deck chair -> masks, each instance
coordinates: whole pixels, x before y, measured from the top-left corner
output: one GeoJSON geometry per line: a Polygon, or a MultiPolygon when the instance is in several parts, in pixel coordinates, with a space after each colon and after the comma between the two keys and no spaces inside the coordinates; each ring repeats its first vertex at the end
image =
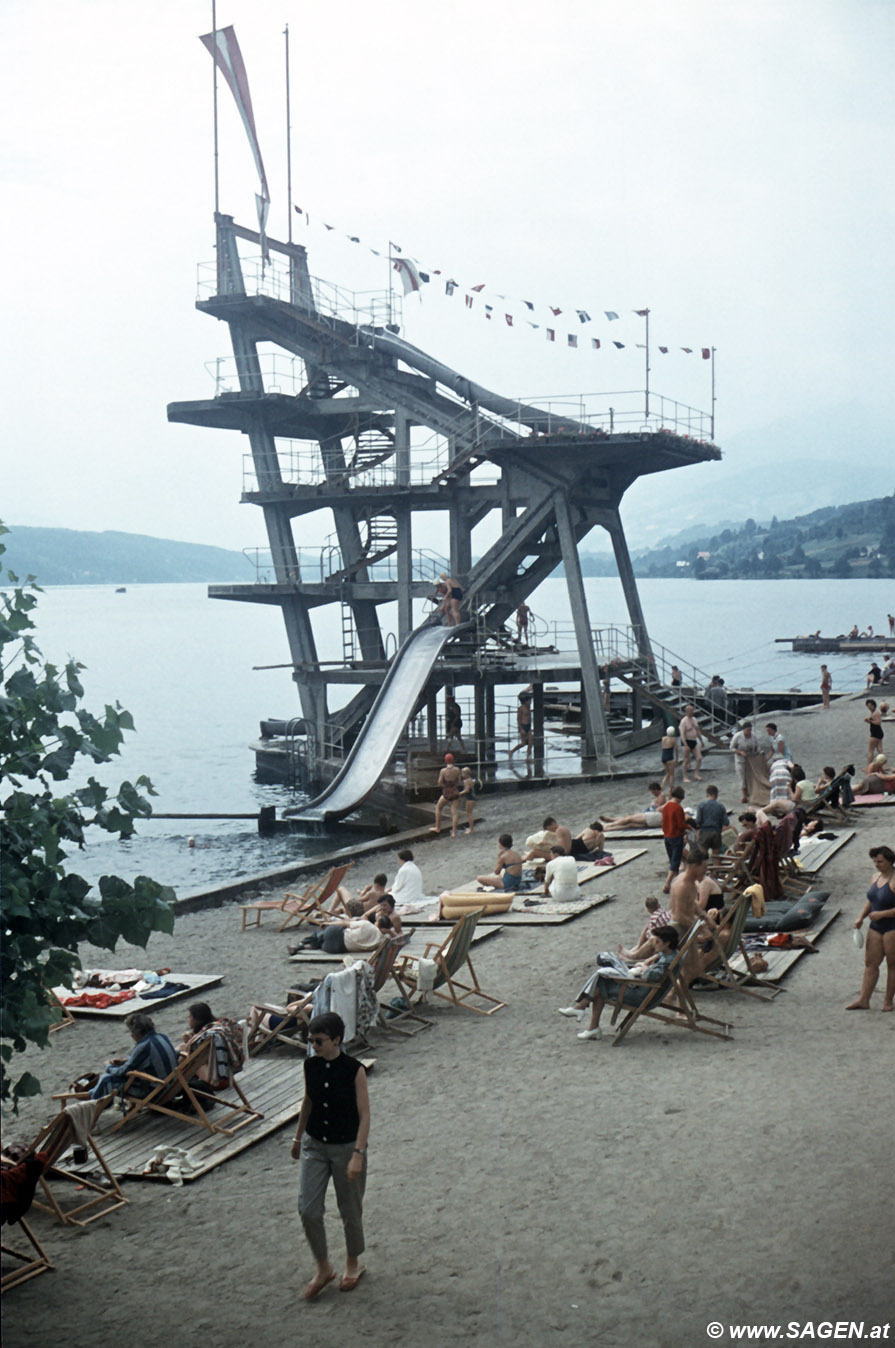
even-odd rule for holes
{"type": "Polygon", "coordinates": [[[698,921],[684,939],[664,978],[658,983],[636,978],[621,980],[617,999],[610,1019],[613,1026],[622,1017],[613,1042],[614,1047],[620,1044],[630,1028],[640,1016],[646,1016],[669,1025],[724,1039],[731,1039],[731,1026],[726,1022],[704,1015],[696,1007],[685,979],[685,964],[699,942],[705,939],[704,922],[698,921]],[[632,987],[642,987],[646,989],[645,999],[635,1006],[627,1005],[624,1000],[625,991],[632,987]]]}
{"type": "Polygon", "coordinates": [[[0,1292],[4,1293],[13,1287],[45,1272],[52,1270],[54,1266],[23,1216],[16,1221],[9,1224],[11,1228],[18,1228],[20,1236],[24,1238],[24,1249],[21,1241],[14,1245],[10,1243],[6,1239],[0,1240],[0,1254],[9,1267],[0,1275],[0,1292]]]}
{"type": "Polygon", "coordinates": [[[10,1228],[6,1239],[0,1239],[0,1253],[3,1267],[0,1276],[0,1291],[5,1292],[15,1286],[53,1268],[53,1264],[26,1220],[43,1167],[43,1160],[32,1156],[3,1167],[0,1179],[0,1194],[3,1226],[10,1228]]]}
{"type": "MultiPolygon", "coordinates": [[[[433,1026],[434,1022],[418,1014],[402,991],[403,1006],[395,1006],[380,1000],[375,1025],[380,1028],[411,1036],[433,1026]]],[[[394,969],[404,947],[411,938],[412,931],[401,936],[388,939],[368,958],[373,970],[373,990],[377,997],[388,982],[394,978],[394,969]]]]}
{"type": "Polygon", "coordinates": [[[40,1154],[47,1156],[47,1164],[39,1182],[45,1201],[34,1199],[33,1206],[54,1216],[63,1224],[83,1227],[128,1203],[115,1177],[109,1168],[92,1132],[98,1118],[113,1097],[106,1097],[95,1101],[83,1102],[61,1110],[57,1116],[41,1129],[28,1151],[27,1156],[40,1154]],[[61,1162],[61,1158],[78,1141],[72,1108],[82,1108],[86,1110],[87,1130],[83,1145],[93,1156],[97,1166],[105,1177],[104,1182],[73,1171],[61,1162]],[[68,1181],[93,1195],[73,1205],[63,1206],[55,1185],[60,1180],[68,1181]]]}
{"type": "Polygon", "coordinates": [[[698,984],[704,980],[711,985],[729,990],[738,990],[763,1001],[770,1001],[784,989],[778,986],[772,986],[750,971],[748,953],[743,942],[745,923],[751,911],[751,901],[747,893],[739,893],[725,910],[720,921],[721,929],[728,928],[726,939],[722,941],[716,936],[712,936],[714,951],[695,981],[690,986],[690,991],[698,990],[698,984]],[[742,955],[746,968],[741,972],[733,969],[729,961],[738,953],[742,955]]]}
{"type": "Polygon", "coordinates": [[[422,997],[428,991],[441,999],[483,1015],[490,1015],[507,1005],[481,988],[469,954],[472,938],[482,910],[475,910],[461,918],[440,945],[433,942],[427,943],[423,956],[403,955],[396,963],[392,975],[402,996],[410,1004],[415,996],[422,997]],[[433,985],[425,991],[420,987],[420,958],[434,962],[436,969],[433,985]],[[460,982],[458,975],[467,970],[472,984],[460,982]],[[476,1005],[474,1000],[485,1001],[485,1006],[476,1005]]]}
{"type": "Polygon", "coordinates": [[[235,1076],[231,1078],[227,1090],[235,1093],[237,1100],[228,1099],[207,1085],[201,1091],[189,1083],[207,1063],[208,1054],[214,1051],[214,1036],[210,1036],[178,1063],[166,1078],[160,1079],[144,1072],[129,1072],[122,1089],[123,1116],[107,1131],[113,1134],[143,1114],[159,1113],[204,1129],[210,1134],[231,1136],[240,1128],[264,1116],[251,1106],[235,1076]],[[205,1107],[213,1095],[216,1110],[227,1111],[211,1119],[205,1107]],[[128,1092],[137,1083],[149,1088],[146,1095],[138,1096],[128,1092]]]}
{"type": "Polygon", "coordinates": [[[243,932],[249,927],[260,927],[263,914],[267,912],[281,913],[285,917],[277,929],[280,933],[294,922],[300,923],[308,913],[320,913],[327,920],[327,911],[322,907],[326,902],[336,896],[331,908],[331,916],[343,908],[337,892],[347,872],[354,863],[333,868],[324,876],[309,884],[302,894],[288,892],[280,899],[260,899],[240,906],[243,932]]]}
{"type": "Polygon", "coordinates": [[[806,816],[810,819],[817,816],[826,810],[834,811],[840,820],[845,820],[849,818],[847,808],[839,802],[839,791],[844,781],[852,775],[847,769],[842,769],[822,791],[818,793],[814,801],[804,807],[806,816]]]}
{"type": "Polygon", "coordinates": [[[252,1008],[267,1014],[285,1018],[275,1028],[265,1027],[260,1023],[248,1032],[246,1042],[247,1056],[256,1056],[273,1043],[281,1043],[291,1047],[297,1047],[304,1051],[306,1047],[306,1036],[302,1036],[302,1029],[306,1030],[310,1020],[313,994],[309,992],[300,998],[287,998],[289,1006],[263,1002],[254,1003],[252,1008]]]}

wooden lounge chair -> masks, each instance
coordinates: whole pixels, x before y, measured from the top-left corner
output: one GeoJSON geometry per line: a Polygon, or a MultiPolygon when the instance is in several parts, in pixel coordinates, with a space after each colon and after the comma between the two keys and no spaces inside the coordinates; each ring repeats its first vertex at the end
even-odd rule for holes
{"type": "Polygon", "coordinates": [[[228,1099],[210,1086],[195,1088],[190,1083],[207,1063],[208,1055],[216,1049],[212,1034],[181,1060],[164,1080],[143,1072],[130,1072],[122,1086],[123,1116],[107,1131],[116,1132],[143,1114],[159,1113],[207,1130],[209,1134],[229,1135],[264,1115],[250,1105],[235,1076],[231,1078],[227,1089],[235,1093],[237,1100],[228,1099]],[[209,1097],[213,1097],[215,1109],[225,1112],[212,1119],[206,1109],[209,1097]],[[149,1088],[147,1095],[137,1096],[131,1092],[136,1083],[149,1088]]]}
{"type": "MultiPolygon", "coordinates": [[[[432,1026],[434,1022],[423,1017],[415,1011],[402,991],[401,995],[406,1005],[402,1007],[395,1007],[388,1003],[379,1000],[377,1017],[375,1023],[377,1027],[410,1036],[432,1026]]],[[[411,932],[399,937],[390,938],[369,959],[374,975],[373,989],[377,996],[389,981],[394,979],[395,966],[404,947],[411,938],[411,932]]]]}
{"type": "Polygon", "coordinates": [[[34,1199],[33,1206],[54,1215],[62,1224],[84,1227],[129,1202],[109,1168],[92,1132],[97,1119],[111,1101],[112,1096],[88,1103],[93,1107],[88,1129],[83,1145],[91,1153],[106,1181],[99,1180],[74,1172],[61,1163],[61,1158],[77,1141],[76,1131],[71,1112],[64,1107],[56,1117],[41,1129],[28,1151],[27,1156],[46,1155],[47,1164],[39,1182],[46,1201],[34,1199]],[[93,1195],[73,1205],[63,1206],[54,1184],[60,1180],[68,1181],[93,1195]]]}
{"type": "Polygon", "coordinates": [[[613,1041],[614,1047],[621,1043],[631,1026],[642,1015],[670,1025],[725,1039],[731,1038],[730,1025],[699,1012],[689,992],[684,971],[686,963],[697,944],[705,940],[705,923],[698,921],[681,943],[675,958],[663,979],[658,983],[636,978],[621,980],[618,997],[612,1013],[611,1024],[615,1025],[624,1012],[613,1041]],[[635,1006],[625,1005],[624,998],[626,988],[642,987],[647,990],[643,1001],[635,1006]]]}
{"type": "Polygon", "coordinates": [[[490,1015],[507,1005],[481,988],[469,955],[472,938],[482,910],[477,910],[462,917],[440,945],[433,942],[427,944],[423,956],[404,955],[395,964],[393,978],[405,1000],[410,1004],[415,996],[421,997],[419,958],[432,960],[437,966],[433,985],[430,990],[432,994],[459,1007],[464,1007],[479,1014],[490,1015]],[[471,984],[460,982],[458,976],[465,969],[472,980],[471,984]],[[486,1002],[485,1006],[475,1005],[476,1000],[486,1002]]]}
{"type": "Polygon", "coordinates": [[[14,1287],[42,1273],[52,1270],[54,1266],[24,1217],[20,1217],[17,1221],[9,1223],[10,1229],[17,1229],[24,1240],[24,1249],[20,1241],[15,1245],[9,1243],[12,1237],[0,1241],[0,1249],[4,1262],[10,1265],[0,1279],[0,1292],[4,1293],[14,1287]]]}
{"type": "Polygon", "coordinates": [[[259,1022],[248,1034],[246,1044],[247,1056],[256,1056],[275,1042],[292,1047],[297,1047],[304,1051],[306,1047],[306,1035],[302,1036],[302,1027],[306,1030],[311,1017],[313,993],[308,993],[301,998],[290,999],[288,1006],[271,1003],[254,1003],[252,1009],[270,1015],[275,1015],[284,1019],[274,1028],[266,1027],[259,1022]]]}
{"type": "MultiPolygon", "coordinates": [[[[743,942],[743,935],[746,921],[751,911],[751,897],[744,892],[737,895],[725,910],[720,921],[720,931],[728,930],[724,941],[713,935],[714,953],[706,959],[694,984],[704,980],[712,985],[729,990],[737,990],[764,1001],[770,1001],[784,989],[766,983],[749,970],[749,958],[743,942]],[[738,952],[743,956],[745,970],[741,973],[733,969],[730,962],[738,952]]],[[[699,989],[690,983],[690,992],[699,989]]]]}
{"type": "Polygon", "coordinates": [[[338,889],[354,862],[333,868],[323,877],[309,884],[302,894],[288,892],[280,899],[261,899],[240,906],[243,932],[249,927],[260,927],[263,914],[267,912],[281,913],[284,919],[277,929],[280,933],[293,923],[298,924],[305,920],[313,920],[312,915],[317,915],[317,921],[328,920],[343,907],[338,896],[338,889]],[[328,911],[322,906],[334,896],[335,900],[328,911]]]}

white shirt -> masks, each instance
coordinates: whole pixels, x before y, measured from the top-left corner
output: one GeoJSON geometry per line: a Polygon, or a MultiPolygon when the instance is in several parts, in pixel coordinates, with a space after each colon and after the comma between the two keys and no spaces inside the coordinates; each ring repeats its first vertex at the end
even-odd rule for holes
{"type": "Polygon", "coordinates": [[[423,901],[423,887],[421,871],[414,861],[405,861],[399,868],[394,878],[390,892],[395,900],[396,906],[402,904],[414,904],[423,901]]]}
{"type": "Polygon", "coordinates": [[[575,858],[571,856],[554,857],[546,866],[545,875],[545,884],[550,895],[554,900],[563,902],[579,898],[578,875],[578,864],[575,858]]]}

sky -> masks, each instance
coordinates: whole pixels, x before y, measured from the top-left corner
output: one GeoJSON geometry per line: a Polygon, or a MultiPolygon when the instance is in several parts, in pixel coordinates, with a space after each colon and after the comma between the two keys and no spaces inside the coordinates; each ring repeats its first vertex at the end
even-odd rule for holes
{"type": "MultiPolygon", "coordinates": [[[[362,291],[386,290],[388,263],[371,252],[393,243],[466,287],[485,283],[472,310],[434,284],[404,304],[404,334],[462,372],[506,395],[533,399],[642,389],[642,322],[633,311],[649,306],[653,347],[652,388],[670,398],[708,411],[712,384],[699,348],[716,347],[716,440],[728,458],[631,488],[624,509],[629,535],[661,498],[671,533],[757,464],[773,512],[773,466],[761,430],[775,423],[826,422],[850,408],[862,425],[887,426],[895,413],[892,315],[894,6],[887,0],[612,0],[458,0],[446,7],[405,0],[218,0],[217,26],[234,25],[246,64],[272,197],[269,232],[287,235],[284,26],[290,28],[292,102],[294,237],[308,246],[311,273],[362,291]],[[553,346],[545,340],[550,305],[561,308],[553,346]]],[[[13,524],[120,530],[240,549],[265,544],[260,510],[239,503],[245,442],[238,434],[168,424],[167,402],[212,396],[214,361],[229,354],[226,328],[195,310],[197,264],[213,259],[212,61],[197,37],[211,28],[211,3],[117,0],[6,0],[0,12],[4,282],[0,517],[13,524]]],[[[220,208],[252,228],[257,177],[234,104],[220,87],[220,208]]],[[[877,478],[860,465],[828,504],[892,491],[891,465],[877,478]]],[[[813,450],[819,476],[843,454],[841,437],[813,450]]],[[[332,525],[314,516],[297,541],[322,542],[332,525]]]]}

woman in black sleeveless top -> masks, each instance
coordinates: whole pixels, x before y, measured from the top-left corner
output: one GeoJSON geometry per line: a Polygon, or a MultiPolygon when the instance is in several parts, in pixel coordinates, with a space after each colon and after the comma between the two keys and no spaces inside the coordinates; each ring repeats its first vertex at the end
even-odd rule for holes
{"type": "Polygon", "coordinates": [[[304,1299],[313,1300],[336,1275],[329,1258],[323,1217],[326,1189],[332,1177],[346,1239],[346,1266],[339,1285],[342,1291],[353,1290],[366,1270],[359,1260],[365,1248],[362,1215],[366,1173],[366,1154],[370,1123],[369,1102],[365,1070],[359,1061],[342,1052],[344,1021],[331,1011],[311,1019],[308,1038],[316,1053],[304,1062],[305,1092],[291,1153],[293,1159],[300,1159],[299,1214],[318,1269],[304,1291],[304,1299]]]}

